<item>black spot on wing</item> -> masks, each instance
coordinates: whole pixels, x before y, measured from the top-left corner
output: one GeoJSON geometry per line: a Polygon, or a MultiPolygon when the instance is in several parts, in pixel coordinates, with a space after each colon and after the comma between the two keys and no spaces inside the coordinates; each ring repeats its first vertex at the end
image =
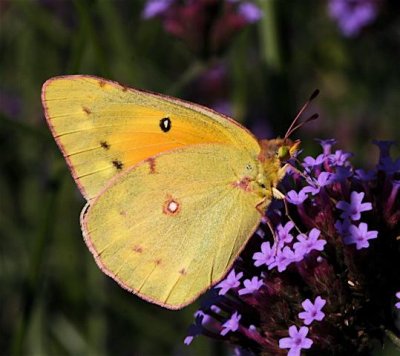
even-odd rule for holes
{"type": "Polygon", "coordinates": [[[107,150],[110,148],[110,144],[109,146],[108,142],[105,141],[101,141],[100,144],[103,149],[107,150]]]}
{"type": "Polygon", "coordinates": [[[172,124],[171,126],[171,121],[169,117],[166,117],[161,119],[159,125],[162,131],[166,133],[166,132],[170,131],[172,124]]]}
{"type": "Polygon", "coordinates": [[[123,166],[123,163],[119,160],[113,160],[112,163],[114,167],[118,170],[122,170],[123,166]]]}

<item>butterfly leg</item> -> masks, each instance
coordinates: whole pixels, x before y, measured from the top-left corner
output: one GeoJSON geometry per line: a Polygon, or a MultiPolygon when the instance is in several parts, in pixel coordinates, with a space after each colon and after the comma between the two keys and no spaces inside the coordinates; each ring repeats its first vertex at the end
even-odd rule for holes
{"type": "Polygon", "coordinates": [[[292,218],[289,213],[289,210],[287,202],[286,197],[284,194],[274,187],[272,189],[273,195],[275,198],[283,200],[283,201],[285,208],[285,214],[288,218],[289,220],[293,222],[294,226],[300,235],[301,232],[302,233],[298,227],[295,222],[292,218]]]}
{"type": "Polygon", "coordinates": [[[267,216],[266,219],[266,223],[270,230],[274,241],[275,251],[275,257],[278,253],[279,241],[278,237],[275,232],[275,230],[269,218],[267,216]]]}
{"type": "MultiPolygon", "coordinates": [[[[271,221],[267,215],[265,213],[265,206],[269,206],[270,200],[265,198],[261,203],[256,206],[257,209],[263,217],[263,221],[265,222],[269,229],[273,238],[276,249],[275,254],[277,254],[278,250],[278,239],[273,225],[271,221]]],[[[276,191],[284,197],[283,194],[276,189],[276,191]]],[[[274,191],[275,187],[271,189],[274,191]]]]}
{"type": "MultiPolygon", "coordinates": [[[[307,173],[307,171],[302,172],[296,167],[293,164],[289,163],[286,165],[291,167],[290,168],[291,170],[299,175],[305,179],[310,178],[310,177],[307,173]]],[[[301,162],[297,159],[294,161],[297,162],[304,170],[304,167],[301,162]]]]}
{"type": "Polygon", "coordinates": [[[290,215],[289,212],[288,203],[287,205],[287,200],[285,199],[282,201],[284,202],[285,210],[285,214],[288,218],[289,220],[293,222],[295,228],[300,235],[302,233],[300,229],[299,229],[297,225],[290,215]]]}

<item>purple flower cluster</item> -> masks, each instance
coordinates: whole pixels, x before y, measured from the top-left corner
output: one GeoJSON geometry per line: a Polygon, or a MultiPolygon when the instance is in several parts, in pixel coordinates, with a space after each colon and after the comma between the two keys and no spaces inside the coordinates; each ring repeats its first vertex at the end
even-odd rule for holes
{"type": "Polygon", "coordinates": [[[231,343],[246,354],[300,355],[303,349],[312,354],[359,354],[368,352],[375,341],[384,338],[384,330],[399,334],[394,325],[395,310],[400,309],[400,197],[400,159],[393,160],[388,152],[393,142],[375,142],[380,149],[379,162],[374,170],[366,171],[354,168],[350,161],[352,155],[341,150],[333,150],[335,140],[324,140],[320,142],[323,152],[315,157],[305,157],[296,169],[292,169],[279,186],[279,190],[285,193],[287,203],[278,200],[271,203],[266,213],[265,221],[260,226],[227,276],[208,293],[201,308],[195,315],[195,322],[190,328],[185,343],[190,344],[195,337],[201,334],[231,343]],[[394,296],[398,299],[393,303],[394,296]]]}
{"type": "Polygon", "coordinates": [[[235,34],[243,28],[260,20],[263,14],[260,8],[256,6],[254,2],[241,0],[201,0],[191,1],[169,0],[148,0],[142,12],[142,18],[146,20],[157,18],[161,19],[165,31],[171,35],[184,41],[191,50],[203,56],[212,55],[220,52],[226,47],[235,34]]]}
{"type": "Polygon", "coordinates": [[[329,16],[336,21],[341,32],[348,37],[353,37],[358,35],[364,27],[372,23],[376,19],[378,11],[378,0],[329,0],[328,7],[329,16]]]}
{"type": "Polygon", "coordinates": [[[343,220],[336,220],[335,226],[340,234],[343,236],[343,240],[345,244],[356,244],[356,248],[359,249],[370,247],[368,240],[377,238],[378,231],[368,231],[368,225],[362,221],[358,226],[352,223],[352,221],[358,221],[361,217],[361,212],[373,210],[371,203],[361,203],[366,193],[359,193],[352,191],[350,198],[350,203],[343,201],[339,201],[336,205],[337,208],[343,211],[340,216],[343,220]]]}

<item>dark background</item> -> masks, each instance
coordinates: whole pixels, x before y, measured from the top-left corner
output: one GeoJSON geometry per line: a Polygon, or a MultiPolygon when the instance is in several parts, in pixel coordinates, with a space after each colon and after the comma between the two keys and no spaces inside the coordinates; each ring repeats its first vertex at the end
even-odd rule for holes
{"type": "Polygon", "coordinates": [[[376,18],[354,35],[346,35],[329,15],[328,1],[261,1],[264,13],[260,21],[248,25],[230,37],[219,51],[212,52],[172,35],[165,30],[162,19],[142,19],[144,1],[79,0],[0,0],[0,311],[0,354],[125,355],[175,354],[180,355],[222,354],[226,348],[199,337],[188,348],[182,343],[198,302],[180,311],[170,311],[151,305],[128,293],[99,271],[81,237],[78,215],[84,203],[45,123],[40,100],[41,84],[52,76],[67,74],[94,74],[132,86],[176,96],[207,105],[228,113],[263,138],[283,135],[299,108],[316,87],[322,92],[307,113],[319,112],[320,118],[299,130],[293,137],[301,139],[307,155],[319,151],[314,138],[337,138],[339,146],[354,153],[359,164],[367,168],[376,163],[377,149],[370,143],[375,139],[400,139],[400,9],[397,1],[376,1],[376,18]]]}

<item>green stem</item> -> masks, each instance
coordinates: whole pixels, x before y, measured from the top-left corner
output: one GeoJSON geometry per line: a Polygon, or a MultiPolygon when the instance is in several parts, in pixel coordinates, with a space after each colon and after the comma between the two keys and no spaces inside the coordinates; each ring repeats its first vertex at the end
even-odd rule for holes
{"type": "Polygon", "coordinates": [[[398,349],[400,350],[400,338],[391,331],[386,329],[385,332],[385,333],[387,336],[398,349]]]}
{"type": "Polygon", "coordinates": [[[106,30],[104,36],[103,43],[106,43],[107,52],[112,53],[113,63],[112,68],[113,78],[130,78],[132,81],[137,75],[136,71],[137,61],[136,47],[131,44],[135,42],[132,36],[130,27],[126,28],[126,24],[121,21],[121,15],[117,10],[118,1],[110,0],[99,0],[96,4],[98,14],[102,24],[106,30]]]}
{"type": "Polygon", "coordinates": [[[290,86],[289,73],[289,63],[285,61],[282,43],[283,38],[279,32],[280,26],[279,8],[282,6],[282,2],[277,0],[259,0],[259,6],[263,9],[264,15],[260,24],[260,44],[262,53],[263,67],[263,76],[265,77],[266,105],[268,118],[275,132],[280,133],[286,130],[296,111],[294,103],[292,90],[290,86]]]}
{"type": "Polygon", "coordinates": [[[246,67],[247,58],[246,58],[248,43],[248,32],[242,30],[242,33],[237,37],[235,46],[232,46],[231,52],[229,56],[231,71],[231,79],[232,85],[230,89],[231,102],[233,107],[232,114],[236,121],[243,122],[247,107],[248,104],[249,94],[254,87],[250,88],[247,68],[246,67]]]}
{"type": "Polygon", "coordinates": [[[22,309],[22,314],[19,321],[13,338],[12,351],[12,355],[18,356],[24,354],[24,346],[26,331],[30,324],[35,304],[43,283],[43,271],[45,262],[47,259],[47,252],[50,245],[53,234],[53,230],[55,225],[54,213],[57,207],[59,193],[60,189],[61,177],[65,176],[63,170],[55,173],[54,178],[50,181],[51,188],[43,204],[43,215],[42,222],[38,229],[31,257],[30,266],[30,271],[23,289],[22,309]]]}
{"type": "Polygon", "coordinates": [[[87,2],[85,1],[74,0],[74,5],[76,9],[79,16],[80,25],[83,29],[83,33],[85,34],[85,47],[89,43],[93,46],[95,57],[98,63],[101,74],[107,77],[110,77],[110,70],[109,63],[106,57],[103,49],[100,44],[98,37],[98,31],[95,30],[93,23],[93,16],[90,15],[90,11],[87,2]]]}
{"type": "Polygon", "coordinates": [[[276,9],[277,5],[277,0],[259,0],[258,4],[263,11],[264,15],[260,23],[260,33],[263,58],[266,64],[269,68],[275,72],[280,72],[282,68],[282,56],[280,48],[281,48],[280,42],[278,34],[277,23],[277,13],[276,9]]]}
{"type": "Polygon", "coordinates": [[[169,88],[166,93],[167,94],[173,96],[177,96],[185,86],[195,78],[202,72],[204,71],[205,67],[204,63],[198,61],[193,63],[184,71],[180,77],[177,82],[176,82],[171,86],[169,88]]]}

